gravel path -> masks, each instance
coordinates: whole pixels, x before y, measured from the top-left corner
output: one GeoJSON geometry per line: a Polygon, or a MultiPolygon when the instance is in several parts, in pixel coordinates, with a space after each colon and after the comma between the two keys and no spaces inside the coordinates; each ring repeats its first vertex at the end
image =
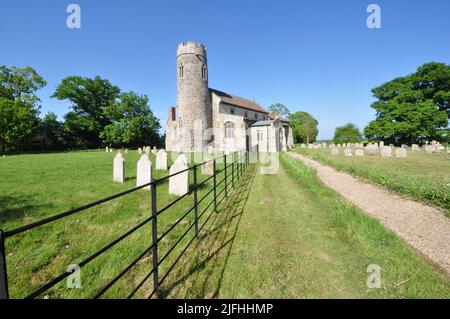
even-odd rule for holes
{"type": "Polygon", "coordinates": [[[343,197],[358,207],[366,213],[376,218],[386,227],[394,232],[417,250],[440,266],[450,276],[450,220],[438,209],[391,193],[384,189],[364,182],[345,173],[340,172],[330,167],[321,164],[297,153],[289,152],[290,156],[302,160],[306,165],[314,168],[322,182],[335,190],[343,197]]]}

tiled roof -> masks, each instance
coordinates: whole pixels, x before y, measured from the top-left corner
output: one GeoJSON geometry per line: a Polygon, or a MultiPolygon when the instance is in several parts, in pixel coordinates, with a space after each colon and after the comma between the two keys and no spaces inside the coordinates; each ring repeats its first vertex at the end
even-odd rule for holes
{"type": "Polygon", "coordinates": [[[260,105],[255,101],[250,100],[246,99],[226,93],[218,90],[212,89],[210,87],[210,91],[220,96],[223,103],[243,108],[254,111],[263,113],[268,114],[268,111],[267,111],[260,105]]]}
{"type": "Polygon", "coordinates": [[[281,121],[286,123],[290,123],[290,120],[289,120],[278,115],[277,114],[269,113],[269,118],[273,120],[275,120],[277,118],[281,120],[281,121]]]}

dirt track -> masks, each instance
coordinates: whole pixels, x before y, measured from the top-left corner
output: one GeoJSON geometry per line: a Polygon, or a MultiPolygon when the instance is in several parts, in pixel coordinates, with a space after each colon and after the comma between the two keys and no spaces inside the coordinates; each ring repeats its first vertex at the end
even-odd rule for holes
{"type": "Polygon", "coordinates": [[[306,165],[314,168],[322,182],[369,215],[378,219],[384,226],[393,231],[421,253],[441,267],[446,273],[450,275],[450,220],[439,209],[393,194],[382,188],[364,182],[348,174],[340,172],[330,167],[326,166],[297,153],[289,152],[290,156],[302,160],[306,165]]]}

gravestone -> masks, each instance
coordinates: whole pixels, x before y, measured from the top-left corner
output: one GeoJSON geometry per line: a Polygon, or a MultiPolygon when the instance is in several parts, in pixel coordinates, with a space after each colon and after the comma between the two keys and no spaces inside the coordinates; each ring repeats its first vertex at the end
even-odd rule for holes
{"type": "Polygon", "coordinates": [[[113,166],[113,180],[116,182],[123,183],[124,181],[125,172],[124,159],[121,153],[117,153],[114,159],[113,166]]]}
{"type": "Polygon", "coordinates": [[[392,151],[391,147],[387,146],[383,146],[381,150],[381,156],[384,157],[391,157],[392,155],[392,151]]]}
{"type": "Polygon", "coordinates": [[[352,155],[352,150],[350,148],[346,148],[345,150],[344,148],[344,156],[351,157],[352,155]]]}
{"type": "Polygon", "coordinates": [[[420,148],[418,144],[412,144],[411,148],[413,152],[414,151],[420,151],[420,148]]]}
{"type": "Polygon", "coordinates": [[[105,152],[109,152],[109,148],[107,146],[105,149],[105,152]]]}
{"type": "Polygon", "coordinates": [[[157,153],[157,149],[156,146],[154,146],[151,152],[153,153],[151,154],[156,154],[157,153]]]}
{"type": "MultiPolygon", "coordinates": [[[[152,164],[147,154],[143,154],[140,158],[137,163],[137,171],[136,186],[139,186],[144,185],[151,182],[151,178],[152,174],[151,172],[152,164]]],[[[142,189],[146,189],[150,190],[150,185],[145,187],[142,189]]]]}
{"type": "Polygon", "coordinates": [[[307,146],[305,144],[301,144],[300,146],[301,148],[305,148],[307,146]]]}
{"type": "Polygon", "coordinates": [[[165,150],[164,149],[160,149],[156,154],[156,169],[159,170],[167,170],[167,154],[165,150]]]}
{"type": "Polygon", "coordinates": [[[396,148],[395,150],[395,154],[397,158],[406,158],[407,156],[407,150],[404,148],[396,148]]]}
{"type": "Polygon", "coordinates": [[[111,149],[110,147],[109,152],[112,153],[113,151],[112,147],[111,149]]]}
{"type": "Polygon", "coordinates": [[[332,148],[331,153],[331,155],[338,156],[339,154],[339,149],[337,148],[332,148]]]}
{"type": "Polygon", "coordinates": [[[125,152],[125,154],[128,154],[128,149],[126,147],[125,152]]]}
{"type": "Polygon", "coordinates": [[[142,148],[138,148],[138,154],[141,155],[142,155],[143,151],[142,153],[142,148]]]}
{"type": "Polygon", "coordinates": [[[150,148],[151,147],[147,146],[145,147],[144,148],[144,153],[148,155],[150,155],[150,148]]]}
{"type": "Polygon", "coordinates": [[[380,148],[384,147],[384,143],[385,142],[381,141],[379,143],[379,148],[380,148]]]}
{"type": "MultiPolygon", "coordinates": [[[[177,160],[183,161],[183,162],[187,167],[188,161],[187,156],[183,153],[182,153],[177,157],[176,161],[177,160]]],[[[229,153],[227,154],[227,152],[224,153],[226,154],[229,155],[229,153]]]]}
{"type": "Polygon", "coordinates": [[[358,150],[355,150],[355,156],[360,156],[358,157],[363,156],[364,156],[364,151],[360,149],[356,149],[358,150]]]}
{"type": "MultiPolygon", "coordinates": [[[[201,171],[203,175],[213,175],[214,173],[214,165],[213,161],[209,158],[205,157],[203,161],[206,162],[201,165],[201,171]]],[[[238,162],[241,160],[240,155],[238,155],[238,162]]]]}
{"type": "Polygon", "coordinates": [[[337,148],[341,148],[341,144],[338,143],[336,146],[337,148]]]}
{"type": "MultiPolygon", "coordinates": [[[[189,191],[188,176],[189,176],[188,171],[172,176],[169,179],[169,193],[176,195],[181,196],[185,194],[189,191]]],[[[182,154],[178,156],[178,157],[170,168],[169,173],[171,175],[184,170],[188,168],[184,158],[181,158],[182,154]]]]}

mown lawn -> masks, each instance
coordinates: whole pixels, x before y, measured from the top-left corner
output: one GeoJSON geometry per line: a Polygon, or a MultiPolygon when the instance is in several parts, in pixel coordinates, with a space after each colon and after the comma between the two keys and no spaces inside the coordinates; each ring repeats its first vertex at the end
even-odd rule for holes
{"type": "Polygon", "coordinates": [[[330,149],[306,149],[296,146],[296,151],[322,163],[363,178],[369,181],[386,188],[425,202],[439,206],[447,210],[447,215],[450,216],[450,155],[445,153],[428,154],[424,152],[414,152],[408,151],[408,158],[400,158],[382,158],[380,154],[374,156],[354,157],[344,157],[342,148],[339,156],[333,156],[330,149]]]}
{"type": "MultiPolygon", "coordinates": [[[[0,183],[0,229],[9,230],[134,187],[136,182],[136,164],[139,156],[136,150],[124,155],[126,168],[126,180],[124,184],[112,182],[112,167],[115,154],[96,151],[51,154],[10,156],[5,158],[0,158],[0,171],[2,175],[0,183]]],[[[151,215],[151,198],[149,190],[140,190],[52,223],[6,239],[7,261],[11,298],[19,298],[24,297],[51,279],[66,271],[67,267],[72,264],[77,264],[146,219],[151,215]]],[[[151,224],[149,223],[99,257],[81,269],[82,289],[67,290],[65,280],[44,294],[52,298],[87,298],[93,296],[151,244],[151,224]]],[[[126,298],[152,268],[151,252],[141,259],[139,263],[106,293],[104,297],[117,298],[126,298]]],[[[158,218],[158,235],[160,235],[189,209],[193,206],[193,196],[190,195],[163,213],[158,218]]],[[[159,256],[163,256],[193,221],[193,211],[160,243],[159,256]]],[[[159,209],[178,197],[168,194],[168,181],[157,186],[158,204],[159,209]]],[[[193,228],[187,236],[161,266],[160,273],[164,274],[183,246],[193,236],[193,228]]],[[[135,296],[145,297],[152,288],[151,277],[135,296]]],[[[155,159],[152,154],[153,174],[154,179],[167,175],[169,171],[155,171],[155,159]]],[[[211,179],[199,191],[199,199],[210,190],[213,183],[211,179]]],[[[212,201],[212,193],[199,206],[200,213],[212,201]]],[[[199,182],[207,178],[199,172],[199,182]]],[[[200,219],[201,224],[209,214],[205,213],[200,219]]],[[[220,180],[224,177],[222,172],[216,179],[220,180]]],[[[219,163],[217,169],[222,169],[224,165],[219,163]]],[[[223,189],[223,182],[217,190],[223,189]]],[[[191,173],[190,180],[191,185],[193,181],[191,173]]]]}
{"type": "Polygon", "coordinates": [[[249,174],[241,188],[236,190],[236,195],[213,221],[203,235],[204,239],[189,251],[189,258],[184,259],[164,288],[164,296],[183,298],[450,298],[450,282],[448,278],[413,250],[403,241],[386,229],[376,220],[369,217],[339,197],[334,191],[323,186],[317,178],[315,172],[287,155],[282,155],[279,173],[272,175],[249,174]],[[381,289],[369,289],[366,284],[368,276],[367,267],[373,263],[381,267],[381,289]]]}

